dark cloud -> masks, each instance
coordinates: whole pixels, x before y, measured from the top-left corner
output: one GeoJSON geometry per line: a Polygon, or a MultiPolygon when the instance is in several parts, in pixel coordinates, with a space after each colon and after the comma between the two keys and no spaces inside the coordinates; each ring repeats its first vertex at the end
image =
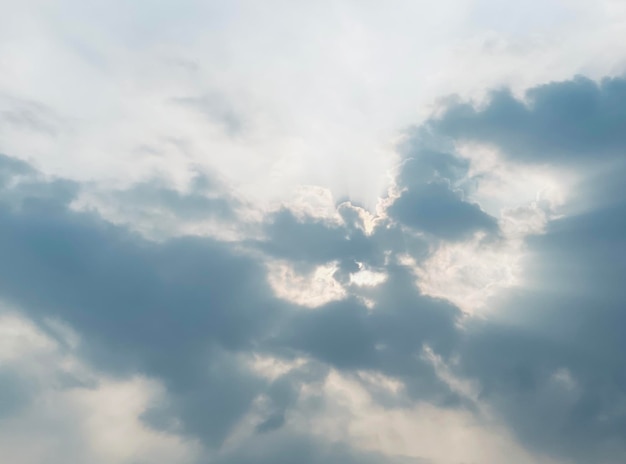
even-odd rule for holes
{"type": "Polygon", "coordinates": [[[23,378],[18,371],[14,368],[3,366],[0,369],[0,421],[4,420],[9,417],[18,413],[24,407],[29,404],[33,396],[35,389],[35,385],[23,378]]]}
{"type": "Polygon", "coordinates": [[[551,83],[533,88],[526,92],[525,101],[519,100],[507,90],[493,92],[488,103],[480,109],[469,103],[457,103],[449,106],[441,118],[430,122],[432,129],[441,135],[449,136],[461,141],[466,140],[498,145],[504,154],[516,159],[537,162],[560,162],[593,164],[597,158],[623,156],[626,140],[626,81],[622,78],[607,78],[598,83],[584,77],[578,77],[569,81],[551,83]]]}
{"type": "MultiPolygon", "coordinates": [[[[0,295],[47,330],[45,321],[51,316],[67,323],[82,336],[81,355],[96,367],[119,377],[139,372],[160,379],[168,392],[166,401],[151,406],[141,417],[151,427],[197,437],[210,448],[218,448],[237,422],[251,409],[254,399],[263,394],[270,400],[270,410],[257,429],[263,436],[283,427],[288,410],[295,405],[300,384],[325,377],[326,369],[300,370],[272,382],[254,375],[242,361],[241,355],[256,353],[278,354],[288,357],[304,354],[341,369],[380,369],[411,379],[405,368],[421,373],[415,383],[429,385],[431,397],[444,387],[424,363],[415,369],[415,355],[428,339],[437,344],[442,333],[454,338],[454,321],[457,311],[428,299],[410,302],[400,309],[382,290],[383,309],[371,313],[355,299],[330,304],[313,312],[277,300],[269,286],[261,259],[241,250],[252,245],[225,243],[208,238],[184,237],[157,243],[107,222],[94,213],[73,211],[69,206],[80,187],[72,182],[44,179],[26,165],[6,158],[4,165],[13,175],[5,184],[0,212],[0,295]],[[409,328],[411,320],[421,320],[419,327],[409,328]],[[26,176],[18,183],[12,182],[22,171],[26,176]],[[405,322],[397,322],[400,313],[404,313],[405,322]]],[[[284,211],[268,224],[272,242],[257,244],[260,248],[294,262],[323,262],[331,259],[375,261],[380,249],[357,228],[330,226],[311,219],[299,221],[284,211]]],[[[174,197],[177,202],[194,201],[194,197],[174,197]]],[[[139,199],[144,199],[146,184],[139,189],[139,199]]],[[[413,282],[405,280],[417,296],[413,282]]]]}
{"type": "MultiPolygon", "coordinates": [[[[143,416],[145,422],[155,428],[200,438],[204,444],[210,447],[219,447],[237,423],[250,409],[255,398],[268,387],[268,383],[254,375],[235,358],[227,353],[219,354],[188,351],[184,353],[170,354],[168,358],[162,361],[163,366],[154,372],[161,378],[169,393],[167,400],[162,404],[158,404],[147,410],[143,416]],[[182,356],[198,358],[194,363],[188,363],[182,356]]],[[[197,344],[202,344],[198,339],[197,344]]]]}
{"type": "Polygon", "coordinates": [[[484,212],[478,204],[466,200],[465,195],[471,190],[462,181],[466,181],[469,168],[469,162],[446,151],[436,149],[438,145],[447,148],[443,142],[439,141],[424,128],[414,130],[409,138],[400,148],[406,158],[401,165],[396,181],[401,194],[388,209],[388,213],[391,218],[418,231],[423,232],[444,240],[453,241],[464,240],[480,230],[493,236],[499,231],[496,219],[484,212]]]}
{"type": "MultiPolygon", "coordinates": [[[[237,422],[251,409],[254,399],[263,394],[269,399],[268,413],[256,429],[263,436],[283,428],[290,409],[296,404],[300,384],[323,379],[328,370],[305,368],[271,382],[256,376],[242,363],[240,354],[265,353],[288,357],[306,355],[342,370],[378,370],[403,379],[410,385],[411,396],[449,402],[454,395],[436,377],[432,367],[418,358],[425,342],[450,353],[455,337],[454,323],[460,312],[451,306],[419,295],[409,270],[396,269],[382,288],[373,293],[378,302],[373,312],[354,298],[309,311],[276,299],[268,286],[262,261],[240,250],[251,245],[290,262],[311,264],[340,259],[347,275],[357,270],[356,260],[383,266],[384,244],[393,243],[385,226],[368,238],[359,227],[331,225],[310,218],[299,220],[284,210],[267,223],[268,241],[235,245],[206,238],[185,237],[156,243],[107,222],[95,214],[73,211],[68,207],[80,187],[70,182],[43,179],[25,164],[6,160],[6,167],[14,177],[23,171],[26,177],[19,183],[7,182],[0,210],[0,252],[5,258],[0,265],[0,295],[46,327],[44,321],[51,316],[66,322],[83,337],[82,355],[99,369],[120,376],[141,372],[161,380],[169,393],[162,404],[153,404],[141,417],[151,427],[201,438],[207,446],[217,449],[237,422]]],[[[183,202],[181,214],[185,217],[187,200],[195,209],[197,198],[165,192],[155,187],[155,197],[164,200],[164,208],[174,198],[173,211],[183,202]]],[[[139,204],[149,196],[150,183],[126,192],[130,203],[136,193],[139,204]]],[[[211,207],[201,200],[200,208],[211,207]]]]}
{"type": "Polygon", "coordinates": [[[405,192],[391,205],[388,211],[393,218],[408,226],[422,231],[443,239],[453,241],[466,239],[479,230],[491,233],[497,232],[498,228],[496,219],[484,212],[478,204],[465,201],[459,193],[452,190],[448,184],[441,182],[432,182],[405,192]]]}
{"type": "Polygon", "coordinates": [[[18,208],[7,205],[0,206],[0,247],[3,258],[0,268],[0,292],[3,298],[21,308],[37,321],[53,316],[69,323],[85,339],[84,354],[100,367],[118,375],[128,372],[141,372],[162,379],[172,396],[173,414],[184,418],[185,430],[202,437],[209,443],[219,442],[237,419],[244,413],[261,385],[253,376],[235,363],[222,361],[226,352],[253,348],[257,340],[267,332],[283,305],[273,297],[260,264],[233,251],[227,246],[209,239],[188,238],[156,244],[106,222],[94,215],[68,210],[64,185],[54,183],[34,189],[36,195],[24,194],[18,208]]]}
{"type": "Polygon", "coordinates": [[[333,225],[323,220],[312,218],[299,219],[290,211],[285,209],[271,216],[267,221],[265,232],[268,239],[260,245],[263,250],[276,257],[311,265],[327,263],[336,260],[372,261],[377,253],[382,253],[382,250],[376,250],[376,243],[369,239],[361,229],[355,228],[348,229],[341,225],[333,225]]]}
{"type": "Polygon", "coordinates": [[[23,161],[0,154],[0,179],[2,187],[6,187],[6,184],[17,176],[32,175],[36,172],[29,164],[23,161]]]}
{"type": "Polygon", "coordinates": [[[284,413],[275,413],[258,425],[256,429],[260,433],[265,433],[281,428],[285,423],[285,417],[284,413]]]}

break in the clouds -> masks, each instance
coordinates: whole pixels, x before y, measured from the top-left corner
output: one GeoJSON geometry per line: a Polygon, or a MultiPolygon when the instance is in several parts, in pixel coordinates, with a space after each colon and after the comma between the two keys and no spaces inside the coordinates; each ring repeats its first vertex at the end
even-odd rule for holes
{"type": "Polygon", "coordinates": [[[34,1],[12,6],[13,20],[2,19],[0,97],[0,443],[3,459],[19,464],[80,462],[107,463],[246,464],[251,463],[544,464],[622,463],[626,457],[625,266],[626,86],[617,39],[625,13],[619,2],[534,2],[505,11],[494,2],[450,0],[426,7],[422,2],[396,2],[395,8],[352,2],[319,2],[314,5],[196,2],[121,5],[60,2],[58,10],[34,1]],[[580,26],[597,32],[580,38],[580,26]]]}

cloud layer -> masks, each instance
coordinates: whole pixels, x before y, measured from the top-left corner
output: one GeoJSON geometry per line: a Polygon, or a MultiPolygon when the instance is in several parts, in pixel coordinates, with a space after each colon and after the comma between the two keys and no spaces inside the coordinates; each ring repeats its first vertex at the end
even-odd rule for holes
{"type": "MultiPolygon", "coordinates": [[[[253,219],[242,212],[242,203],[210,180],[199,178],[185,194],[157,181],[103,194],[112,209],[126,207],[131,222],[114,225],[95,209],[81,208],[79,200],[93,185],[46,176],[25,162],[4,155],[0,160],[0,296],[6,309],[1,327],[18,332],[25,352],[4,346],[0,416],[7,424],[45,420],[83,420],[78,409],[62,413],[35,406],[48,398],[92,398],[81,407],[94,408],[114,391],[137,391],[140,399],[126,420],[138,435],[167,437],[178,462],[246,463],[251,462],[459,462],[455,456],[423,445],[390,447],[363,444],[357,438],[399,426],[398,415],[419,409],[411,425],[418,431],[429,417],[470,417],[477,439],[487,434],[482,462],[497,462],[499,445],[508,450],[511,462],[621,462],[626,449],[626,379],[624,323],[624,232],[626,213],[622,184],[626,93],[626,81],[618,77],[597,82],[582,77],[529,89],[525,101],[499,90],[480,106],[453,100],[436,116],[409,133],[400,148],[403,158],[393,187],[376,217],[348,201],[337,204],[335,218],[315,217],[287,207],[253,219]],[[564,216],[552,202],[534,202],[490,213],[481,208],[482,187],[500,171],[481,172],[479,155],[487,152],[522,175],[534,166],[575,171],[579,189],[563,205],[564,216]],[[457,270],[449,282],[472,278],[484,253],[503,254],[522,249],[525,259],[519,282],[484,297],[485,317],[470,315],[445,293],[432,297],[423,287],[425,279],[435,279],[434,264],[457,270]],[[238,230],[242,238],[228,240],[181,233],[150,238],[132,226],[134,216],[150,207],[168,212],[171,221],[181,223],[213,217],[238,230]],[[339,290],[309,306],[289,296],[287,275],[298,276],[302,292],[339,290]],[[355,429],[358,404],[381,417],[375,428],[355,429]],[[544,227],[511,233],[506,222],[510,216],[529,225],[540,214],[544,227]],[[472,262],[441,263],[442,253],[462,249],[472,262]],[[48,347],[50,361],[43,365],[34,350],[38,343],[48,347]],[[348,424],[348,432],[333,429],[333,424],[348,424]],[[500,439],[490,431],[495,424],[502,430],[500,439]],[[319,269],[332,269],[323,281],[319,269]]],[[[94,444],[91,450],[67,450],[78,459],[92,453],[94,462],[158,462],[146,455],[104,457],[94,444]]],[[[13,448],[15,462],[37,462],[37,453],[13,448]]],[[[459,433],[454,427],[441,429],[443,444],[447,433],[459,433]]],[[[468,447],[468,461],[482,459],[468,447]]]]}
{"type": "Polygon", "coordinates": [[[9,6],[0,19],[0,447],[4,459],[17,464],[84,462],[103,464],[389,463],[396,464],[618,464],[626,457],[625,269],[626,256],[626,86],[623,44],[626,10],[621,0],[532,0],[514,5],[492,0],[393,1],[384,7],[374,2],[197,1],[128,3],[26,0],[9,6]]]}

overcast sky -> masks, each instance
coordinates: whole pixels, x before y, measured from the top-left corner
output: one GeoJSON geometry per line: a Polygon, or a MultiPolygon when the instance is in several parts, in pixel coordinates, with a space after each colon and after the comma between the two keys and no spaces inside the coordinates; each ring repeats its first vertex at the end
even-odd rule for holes
{"type": "Polygon", "coordinates": [[[518,2],[475,0],[166,1],[0,0],[0,315],[0,455],[11,464],[620,464],[626,461],[626,51],[626,2],[619,0],[550,0],[518,2]]]}

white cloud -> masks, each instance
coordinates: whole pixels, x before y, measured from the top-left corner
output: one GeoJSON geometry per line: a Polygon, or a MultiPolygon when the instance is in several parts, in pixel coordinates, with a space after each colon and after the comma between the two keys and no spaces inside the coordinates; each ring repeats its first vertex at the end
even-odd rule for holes
{"type": "Polygon", "coordinates": [[[347,194],[373,208],[387,184],[386,174],[395,157],[391,143],[398,131],[428,114],[430,104],[443,94],[479,95],[493,85],[510,84],[519,89],[582,71],[594,77],[623,70],[622,27],[626,15],[618,2],[532,2],[505,8],[496,1],[445,0],[435,3],[398,0],[384,7],[372,2],[264,2],[183,2],[154,4],[114,2],[91,4],[67,0],[52,6],[36,0],[12,4],[0,24],[0,91],[4,111],[15,111],[15,101],[33,102],[55,116],[54,135],[24,127],[0,132],[0,151],[33,160],[47,172],[125,184],[160,172],[183,184],[192,164],[215,169],[241,192],[258,202],[282,200],[302,183],[330,188],[336,198],[347,194]],[[242,124],[240,134],[224,129],[223,115],[242,124]],[[191,97],[206,106],[206,112],[175,102],[191,97]]]}
{"type": "Polygon", "coordinates": [[[341,300],[346,296],[346,292],[342,286],[333,276],[338,271],[337,262],[319,266],[307,273],[300,273],[286,261],[273,261],[268,264],[268,280],[277,297],[297,304],[312,308],[318,307],[332,301],[341,300]]]}
{"type": "MultiPolygon", "coordinates": [[[[80,462],[99,464],[172,463],[193,463],[201,450],[192,440],[184,440],[177,436],[151,430],[141,422],[140,416],[150,403],[165,393],[157,382],[138,376],[123,380],[108,378],[84,365],[73,353],[72,340],[56,339],[43,332],[29,321],[13,312],[3,312],[0,318],[0,369],[8,370],[20,380],[24,401],[0,421],[0,445],[4,461],[25,464],[80,462]]],[[[55,326],[57,336],[68,331],[55,326]]]]}
{"type": "MultiPolygon", "coordinates": [[[[492,417],[474,414],[468,410],[440,407],[426,403],[420,403],[408,408],[384,408],[376,403],[362,383],[338,372],[332,372],[320,390],[309,392],[314,395],[322,395],[325,406],[324,412],[311,417],[307,411],[304,416],[293,417],[293,423],[311,430],[315,433],[328,439],[346,442],[360,449],[380,452],[389,456],[402,456],[420,458],[440,464],[457,464],[461,462],[491,464],[505,462],[513,464],[556,464],[560,462],[544,456],[529,453],[509,435],[507,431],[492,417]]],[[[393,379],[385,381],[394,385],[393,379]]]]}

